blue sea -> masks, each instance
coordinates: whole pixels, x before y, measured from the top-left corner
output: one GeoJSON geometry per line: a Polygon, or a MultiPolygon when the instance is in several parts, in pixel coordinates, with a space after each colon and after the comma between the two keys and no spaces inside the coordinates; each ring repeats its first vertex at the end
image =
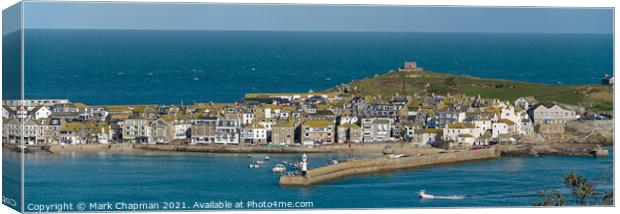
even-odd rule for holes
{"type": "Polygon", "coordinates": [[[25,34],[25,97],[30,98],[67,98],[75,102],[90,104],[152,104],[157,103],[174,104],[198,102],[233,102],[242,98],[245,93],[260,92],[302,92],[325,89],[344,83],[397,69],[406,60],[414,60],[425,69],[445,73],[553,84],[599,83],[603,75],[613,73],[613,36],[609,34],[517,34],[461,33],[313,32],[202,31],[112,30],[72,30],[26,29],[25,34]]]}
{"type": "MultiPolygon", "coordinates": [[[[279,187],[278,176],[270,172],[271,167],[282,160],[290,161],[300,159],[298,154],[269,154],[271,160],[266,162],[263,168],[255,169],[247,168],[252,161],[262,158],[266,154],[254,154],[252,158],[247,158],[247,154],[168,153],[164,152],[125,155],[117,154],[87,155],[83,154],[67,155],[55,155],[40,153],[26,155],[25,188],[26,205],[30,204],[111,202],[142,203],[184,202],[187,209],[194,209],[194,202],[227,201],[269,201],[312,202],[313,208],[392,208],[415,207],[466,207],[531,206],[540,198],[536,192],[544,190],[557,190],[564,194],[570,194],[561,181],[563,175],[572,172],[582,175],[595,184],[599,192],[613,191],[613,149],[610,156],[602,158],[557,156],[537,157],[503,157],[499,159],[439,166],[381,174],[368,175],[343,179],[305,188],[295,187],[279,187]],[[425,190],[429,194],[452,198],[444,199],[420,200],[417,195],[418,190],[425,190]]],[[[351,157],[350,154],[309,154],[310,168],[323,165],[331,160],[351,157]]],[[[18,156],[15,152],[5,153],[4,166],[15,166],[11,159],[18,156]]],[[[572,198],[568,197],[568,204],[572,204],[572,198]]]]}
{"type": "MultiPolygon", "coordinates": [[[[179,31],[104,30],[64,30],[30,29],[25,31],[25,97],[30,98],[64,98],[93,105],[106,104],[175,104],[197,102],[233,102],[252,92],[301,92],[324,89],[398,68],[406,60],[414,60],[425,69],[438,72],[551,84],[567,84],[598,83],[604,74],[613,73],[613,36],[606,34],[487,34],[465,33],[365,33],[319,32],[179,31]]],[[[583,157],[503,157],[499,159],[348,178],[306,188],[279,187],[276,176],[269,172],[270,167],[254,170],[247,168],[250,161],[245,155],[180,153],[148,153],[136,155],[52,155],[40,153],[26,155],[25,188],[26,204],[43,204],[67,202],[185,202],[188,207],[195,202],[226,201],[311,201],[314,208],[460,207],[493,206],[531,206],[538,198],[536,191],[553,189],[566,193],[561,176],[574,171],[594,182],[600,191],[611,190],[613,186],[613,156],[601,158],[583,157]],[[420,189],[437,196],[462,196],[462,199],[418,200],[416,193],[420,189]]],[[[3,195],[19,195],[19,163],[14,153],[5,153],[3,157],[3,195]]],[[[16,97],[19,76],[8,72],[19,65],[6,63],[4,67],[3,98],[16,97]]],[[[312,154],[310,166],[319,166],[333,159],[347,158],[347,154],[312,154]]],[[[269,165],[281,160],[298,159],[297,155],[273,154],[269,165]]],[[[2,39],[18,41],[15,33],[2,39]]]]}

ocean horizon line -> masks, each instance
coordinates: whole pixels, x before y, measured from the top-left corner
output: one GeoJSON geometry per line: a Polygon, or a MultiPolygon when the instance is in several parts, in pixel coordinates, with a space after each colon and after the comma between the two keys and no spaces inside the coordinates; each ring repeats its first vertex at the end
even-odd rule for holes
{"type": "MultiPolygon", "coordinates": [[[[198,104],[206,104],[210,103],[217,104],[235,104],[239,102],[245,98],[249,94],[313,94],[330,93],[328,92],[323,92],[323,91],[332,89],[343,84],[339,84],[317,91],[311,92],[307,91],[303,92],[302,91],[292,92],[245,92],[243,96],[236,100],[228,101],[202,100],[191,100],[171,101],[155,102],[133,103],[129,102],[120,104],[115,103],[111,104],[96,103],[94,104],[77,100],[73,100],[67,97],[25,97],[24,100],[49,99],[64,99],[68,100],[72,103],[80,103],[85,104],[91,106],[141,106],[164,105],[180,105],[182,106],[198,104]]],[[[547,86],[560,85],[568,86],[591,85],[596,85],[598,84],[590,83],[575,84],[565,83],[558,83],[554,84],[523,81],[506,79],[498,78],[489,78],[467,75],[447,73],[448,72],[429,71],[425,71],[428,72],[443,74],[447,74],[451,76],[462,77],[486,79],[493,80],[506,81],[525,84],[543,85],[547,86]]],[[[364,79],[353,79],[350,81],[359,81],[364,79]]],[[[22,100],[20,99],[1,99],[4,100],[22,100]]],[[[387,72],[380,74],[389,74],[387,72]]]]}
{"type": "MultiPolygon", "coordinates": [[[[407,33],[415,34],[419,33],[420,34],[499,34],[530,35],[614,35],[614,32],[609,33],[595,32],[520,32],[516,31],[512,32],[503,32],[481,31],[477,32],[471,31],[376,31],[354,30],[288,30],[266,29],[181,29],[170,29],[142,28],[49,28],[27,27],[22,30],[72,30],[95,31],[99,30],[104,31],[176,31],[189,32],[193,31],[200,32],[288,32],[311,33],[398,33],[409,34],[407,33]]],[[[5,35],[17,31],[16,30],[9,33],[5,33],[5,35]]]]}

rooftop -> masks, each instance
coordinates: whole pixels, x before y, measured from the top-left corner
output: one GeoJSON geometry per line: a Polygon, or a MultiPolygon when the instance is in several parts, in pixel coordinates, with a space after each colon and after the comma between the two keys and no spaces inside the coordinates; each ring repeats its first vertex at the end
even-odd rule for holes
{"type": "Polygon", "coordinates": [[[470,123],[455,123],[451,124],[447,124],[448,128],[458,129],[469,128],[475,128],[474,124],[470,123]]]}
{"type": "Polygon", "coordinates": [[[330,121],[322,120],[308,120],[303,123],[304,126],[317,127],[326,127],[332,125],[333,125],[330,121]]]}
{"type": "Polygon", "coordinates": [[[356,124],[344,123],[346,124],[342,124],[338,127],[347,128],[361,128],[356,124]]]}
{"type": "Polygon", "coordinates": [[[504,123],[510,125],[514,125],[515,123],[513,121],[506,119],[501,119],[497,122],[502,123],[504,123]]]}

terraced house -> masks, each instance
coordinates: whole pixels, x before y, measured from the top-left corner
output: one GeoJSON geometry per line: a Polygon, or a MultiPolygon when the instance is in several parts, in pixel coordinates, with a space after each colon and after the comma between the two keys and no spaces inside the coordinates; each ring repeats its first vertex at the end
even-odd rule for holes
{"type": "Polygon", "coordinates": [[[335,125],[333,122],[325,120],[307,120],[302,123],[301,129],[301,137],[302,143],[306,145],[319,144],[329,144],[334,143],[335,131],[335,125]]]}
{"type": "Polygon", "coordinates": [[[295,127],[293,121],[289,120],[279,120],[272,128],[272,132],[271,141],[273,144],[292,145],[295,143],[295,127]]]}
{"type": "Polygon", "coordinates": [[[473,145],[477,138],[481,137],[484,132],[481,127],[477,127],[472,123],[467,123],[463,122],[459,123],[448,124],[443,130],[443,135],[442,137],[444,141],[457,142],[466,145],[473,145]]]}
{"type": "Polygon", "coordinates": [[[549,104],[545,105],[541,104],[536,104],[538,105],[533,106],[530,112],[530,116],[532,117],[534,124],[538,125],[539,124],[564,124],[570,121],[576,120],[576,115],[575,111],[566,109],[556,104],[549,104]]]}
{"type": "Polygon", "coordinates": [[[144,134],[149,134],[148,137],[148,142],[146,143],[153,144],[166,144],[171,142],[174,138],[174,129],[173,124],[169,121],[162,118],[160,118],[151,122],[148,127],[150,130],[149,132],[144,134]]]}
{"type": "Polygon", "coordinates": [[[390,141],[394,139],[391,138],[393,119],[389,118],[363,118],[361,122],[362,132],[363,133],[362,138],[362,142],[366,143],[390,141]]]}
{"type": "Polygon", "coordinates": [[[362,130],[360,126],[356,124],[352,123],[346,123],[342,124],[337,127],[338,131],[337,138],[337,143],[361,143],[362,141],[362,130]]]}
{"type": "Polygon", "coordinates": [[[191,143],[196,144],[203,144],[214,143],[215,133],[215,126],[212,124],[196,124],[191,126],[191,143]]]}
{"type": "Polygon", "coordinates": [[[241,142],[245,144],[267,144],[267,132],[264,126],[263,126],[256,122],[255,122],[251,124],[246,124],[241,130],[241,142]]]}
{"type": "Polygon", "coordinates": [[[151,120],[143,119],[128,119],[123,121],[121,126],[122,132],[122,137],[123,141],[134,143],[148,143],[148,140],[151,135],[151,128],[150,126],[151,120]]]}
{"type": "Polygon", "coordinates": [[[3,120],[3,142],[18,143],[23,143],[29,145],[35,145],[42,142],[44,139],[39,138],[41,131],[35,121],[28,119],[9,119],[7,120],[3,120]]]}
{"type": "Polygon", "coordinates": [[[239,131],[240,127],[240,122],[238,119],[222,118],[218,118],[215,127],[215,137],[213,142],[217,144],[240,144],[240,135],[239,131]]]}

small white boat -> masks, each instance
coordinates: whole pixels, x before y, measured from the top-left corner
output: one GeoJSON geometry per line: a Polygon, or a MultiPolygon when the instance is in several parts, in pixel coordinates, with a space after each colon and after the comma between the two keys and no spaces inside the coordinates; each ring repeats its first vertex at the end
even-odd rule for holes
{"type": "Polygon", "coordinates": [[[275,173],[282,173],[286,172],[286,168],[285,165],[281,164],[276,164],[275,167],[272,168],[272,172],[275,173]]]}
{"type": "Polygon", "coordinates": [[[258,164],[251,164],[250,163],[249,168],[259,168],[262,167],[258,164]]]}
{"type": "Polygon", "coordinates": [[[264,159],[265,160],[270,160],[270,157],[269,156],[265,156],[264,159]]]}
{"type": "Polygon", "coordinates": [[[426,195],[425,190],[420,190],[419,193],[419,197],[422,199],[433,199],[434,197],[435,196],[427,194],[426,195]]]}
{"type": "Polygon", "coordinates": [[[248,155],[247,158],[252,158],[252,155],[248,155]]]}
{"type": "Polygon", "coordinates": [[[394,154],[390,154],[389,156],[388,154],[388,158],[392,159],[396,159],[404,157],[408,157],[407,156],[406,154],[396,154],[398,155],[394,154]]]}
{"type": "Polygon", "coordinates": [[[465,198],[465,196],[461,195],[442,196],[440,196],[427,194],[426,195],[425,190],[420,190],[419,195],[420,199],[437,199],[454,200],[460,200],[465,198]]]}
{"type": "Polygon", "coordinates": [[[255,164],[262,164],[265,162],[261,160],[257,160],[256,159],[255,164]]]}

